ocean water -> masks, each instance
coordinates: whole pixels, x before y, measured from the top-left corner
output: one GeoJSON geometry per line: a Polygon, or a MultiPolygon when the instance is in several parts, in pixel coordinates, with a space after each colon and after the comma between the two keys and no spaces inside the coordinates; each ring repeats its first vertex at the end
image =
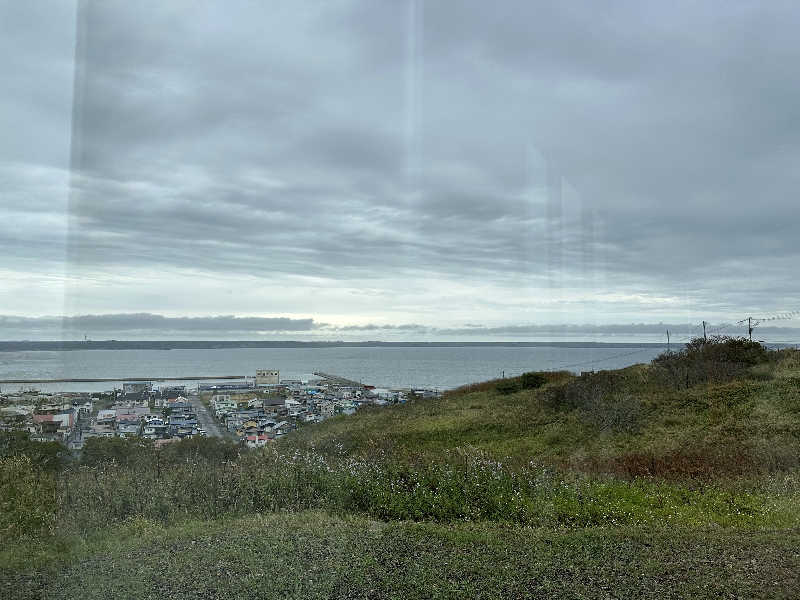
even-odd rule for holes
{"type": "MultiPolygon", "coordinates": [[[[159,377],[225,376],[230,375],[253,376],[257,368],[280,369],[282,379],[306,379],[316,370],[381,387],[420,387],[446,389],[478,381],[519,374],[526,371],[566,368],[574,372],[616,368],[649,361],[667,348],[663,347],[512,347],[460,346],[456,347],[343,347],[321,348],[259,348],[168,350],[95,350],[0,352],[0,379],[113,378],[138,378],[154,381],[159,377]]],[[[43,391],[99,391],[111,389],[116,385],[112,382],[39,384],[33,386],[43,391]]],[[[18,384],[1,384],[4,393],[25,387],[18,384]]],[[[192,386],[194,382],[174,382],[192,386]]]]}

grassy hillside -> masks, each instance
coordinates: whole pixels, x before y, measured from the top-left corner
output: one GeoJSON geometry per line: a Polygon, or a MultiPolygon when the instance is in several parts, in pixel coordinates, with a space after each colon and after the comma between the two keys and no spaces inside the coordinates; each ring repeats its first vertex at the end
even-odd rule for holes
{"type": "Polygon", "coordinates": [[[261,451],[247,451],[223,440],[197,439],[171,444],[158,451],[145,441],[91,439],[79,460],[64,460],[15,435],[0,438],[0,595],[11,598],[167,597],[284,598],[627,597],[796,598],[800,563],[800,352],[771,352],[742,340],[713,340],[629,369],[576,376],[568,373],[529,374],[516,379],[487,382],[448,392],[443,398],[365,410],[304,429],[261,451]]]}
{"type": "Polygon", "coordinates": [[[54,598],[106,599],[111,598],[278,598],[283,599],[374,598],[637,598],[667,599],[674,598],[795,598],[800,585],[800,532],[677,531],[629,529],[534,530],[485,524],[386,523],[357,516],[340,516],[312,511],[294,514],[268,514],[230,520],[192,521],[164,529],[159,523],[136,518],[83,542],[68,554],[53,552],[22,568],[0,570],[0,597],[25,599],[54,598]]]}
{"type": "Polygon", "coordinates": [[[606,472],[624,476],[649,475],[673,477],[696,476],[756,475],[796,468],[800,463],[800,357],[796,351],[783,351],[732,376],[686,386],[671,384],[657,363],[579,377],[565,373],[545,374],[548,380],[542,387],[502,393],[503,386],[518,383],[520,379],[490,382],[449,392],[438,400],[421,400],[391,407],[362,410],[352,417],[339,417],[300,432],[292,442],[327,453],[343,452],[368,457],[381,450],[397,461],[441,460],[455,447],[470,446],[487,452],[490,456],[521,465],[533,461],[586,472],[606,472]]]}

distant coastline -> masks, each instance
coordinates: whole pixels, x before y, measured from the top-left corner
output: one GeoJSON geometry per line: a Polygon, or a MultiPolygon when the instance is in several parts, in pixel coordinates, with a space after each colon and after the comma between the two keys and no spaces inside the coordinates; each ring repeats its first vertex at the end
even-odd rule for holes
{"type": "MultiPolygon", "coordinates": [[[[126,341],[122,340],[100,340],[96,341],[0,341],[0,352],[41,351],[114,350],[161,350],[184,349],[225,349],[248,348],[322,348],[345,347],[508,347],[551,347],[574,348],[636,348],[665,347],[666,343],[648,342],[612,342],[566,341],[509,342],[497,341],[471,342],[445,341],[425,342],[339,341],[262,341],[178,340],[174,341],[156,340],[149,341],[145,340],[126,341]]],[[[679,344],[672,344],[677,348],[679,344]]]]}

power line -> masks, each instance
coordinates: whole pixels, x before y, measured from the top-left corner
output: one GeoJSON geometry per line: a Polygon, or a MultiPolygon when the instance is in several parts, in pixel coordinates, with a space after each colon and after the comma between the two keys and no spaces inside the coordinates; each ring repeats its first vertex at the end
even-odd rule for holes
{"type": "Polygon", "coordinates": [[[793,310],[791,311],[783,311],[767,317],[756,317],[750,316],[737,322],[737,324],[742,324],[746,321],[748,325],[748,336],[751,341],[752,339],[752,334],[755,328],[759,326],[764,321],[790,320],[800,315],[800,310],[793,310]]]}
{"type": "MultiPolygon", "coordinates": [[[[550,371],[566,369],[593,364],[597,362],[603,362],[619,358],[636,355],[650,350],[652,348],[643,348],[638,350],[589,360],[580,362],[556,366],[548,369],[550,371]]],[[[764,321],[785,320],[793,319],[800,316],[800,310],[793,310],[791,311],[783,311],[776,313],[772,316],[759,318],[749,317],[739,321],[738,324],[750,319],[749,332],[750,336],[754,328],[764,321]],[[755,325],[751,324],[755,321],[755,325]]],[[[706,330],[707,323],[704,320],[702,323],[692,326],[696,329],[703,328],[704,332],[704,339],[709,334],[717,334],[725,331],[735,325],[732,323],[725,324],[715,328],[706,330]]],[[[697,333],[691,333],[675,341],[684,342],[696,337],[697,333]]]]}
{"type": "Polygon", "coordinates": [[[564,369],[596,363],[633,355],[652,350],[652,346],[647,348],[642,348],[635,351],[599,358],[589,360],[577,363],[561,365],[547,369],[551,371],[564,369]]]}
{"type": "Polygon", "coordinates": [[[742,324],[746,321],[748,325],[748,337],[751,342],[752,340],[752,333],[755,327],[761,323],[751,316],[737,322],[737,324],[742,324]]]}
{"type": "Polygon", "coordinates": [[[731,328],[734,325],[729,323],[715,328],[708,331],[709,334],[714,333],[719,333],[731,328]]]}
{"type": "Polygon", "coordinates": [[[789,320],[790,320],[800,316],[800,310],[795,310],[793,311],[787,311],[781,312],[769,317],[763,317],[759,318],[759,321],[789,320]]]}
{"type": "MultiPolygon", "coordinates": [[[[652,346],[646,348],[642,348],[631,352],[621,353],[605,357],[597,358],[576,363],[561,365],[547,369],[551,371],[566,369],[593,364],[597,362],[603,362],[619,358],[636,355],[645,352],[652,350],[652,346]]],[[[696,334],[690,334],[677,340],[679,342],[686,341],[693,337],[696,334]]],[[[693,327],[698,328],[702,327],[702,324],[698,324],[693,327]]]]}

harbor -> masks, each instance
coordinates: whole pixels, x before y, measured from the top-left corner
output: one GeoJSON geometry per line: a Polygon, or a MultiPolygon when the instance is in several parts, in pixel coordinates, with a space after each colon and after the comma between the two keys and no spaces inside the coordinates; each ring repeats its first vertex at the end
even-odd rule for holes
{"type": "Polygon", "coordinates": [[[199,436],[223,437],[236,441],[249,448],[261,447],[290,433],[302,425],[311,425],[339,415],[351,415],[364,406],[380,406],[405,402],[414,397],[431,398],[439,393],[434,390],[422,390],[377,388],[339,375],[317,371],[309,379],[281,379],[278,369],[256,369],[254,375],[181,376],[159,377],[5,379],[1,383],[24,385],[26,389],[0,392],[0,429],[8,431],[25,431],[34,441],[62,443],[72,450],[81,450],[88,439],[116,437],[150,439],[157,445],[199,436]],[[58,390],[40,391],[35,385],[98,383],[119,384],[103,392],[58,390]],[[196,386],[174,384],[179,382],[194,382],[196,386]]]}

